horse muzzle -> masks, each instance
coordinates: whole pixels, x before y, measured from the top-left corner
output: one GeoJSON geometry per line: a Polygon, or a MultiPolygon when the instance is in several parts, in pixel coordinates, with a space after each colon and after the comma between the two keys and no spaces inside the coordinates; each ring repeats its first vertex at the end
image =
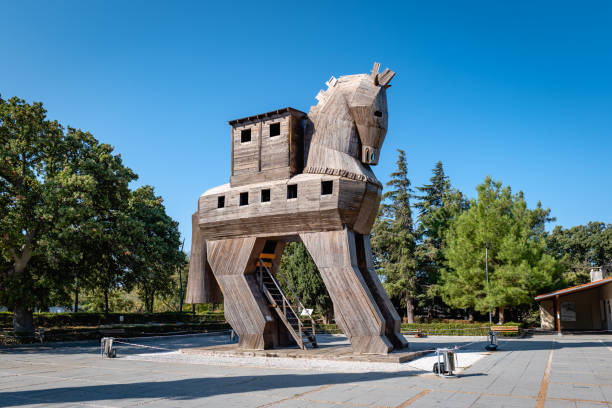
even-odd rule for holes
{"type": "Polygon", "coordinates": [[[378,164],[379,156],[379,149],[375,147],[371,146],[364,145],[363,147],[362,145],[362,154],[361,159],[362,163],[372,165],[376,165],[378,164]]]}

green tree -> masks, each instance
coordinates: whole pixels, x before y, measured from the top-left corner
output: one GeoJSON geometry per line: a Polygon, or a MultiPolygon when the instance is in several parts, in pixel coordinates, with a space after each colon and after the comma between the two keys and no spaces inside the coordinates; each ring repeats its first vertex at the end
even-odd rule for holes
{"type": "Polygon", "coordinates": [[[417,241],[412,215],[411,203],[412,191],[407,169],[405,154],[403,150],[398,149],[397,170],[390,175],[391,179],[386,185],[391,189],[385,193],[372,232],[372,246],[377,272],[382,277],[383,285],[391,298],[399,299],[406,309],[407,322],[414,323],[414,303],[419,290],[418,261],[415,254],[417,241]]]}
{"type": "Polygon", "coordinates": [[[75,237],[94,236],[98,233],[100,208],[106,208],[127,196],[129,182],[137,177],[129,168],[124,167],[119,156],[112,154],[112,147],[100,143],[89,133],[71,128],[64,129],[57,121],[48,121],[42,103],[28,104],[16,97],[6,101],[0,98],[0,253],[3,260],[0,272],[0,301],[14,311],[14,330],[19,331],[33,331],[32,309],[36,306],[42,307],[49,302],[49,294],[67,290],[69,286],[64,283],[74,281],[74,269],[62,267],[68,262],[75,264],[82,260],[83,254],[72,245],[62,245],[75,237]]]}
{"type": "Polygon", "coordinates": [[[547,244],[549,253],[561,261],[564,271],[564,277],[569,285],[579,285],[590,281],[589,271],[592,266],[602,266],[612,262],[612,224],[607,224],[600,222],[591,222],[587,225],[581,225],[565,229],[560,226],[555,227],[553,231],[547,238],[547,244]]]}
{"type": "Polygon", "coordinates": [[[419,211],[418,218],[417,235],[420,239],[416,248],[417,257],[420,261],[419,269],[427,274],[428,290],[419,295],[419,306],[427,308],[430,318],[433,313],[434,305],[441,304],[439,294],[439,286],[440,272],[445,260],[442,250],[445,244],[445,235],[453,219],[467,209],[469,204],[460,191],[452,188],[449,178],[445,174],[442,162],[438,161],[433,169],[429,184],[416,188],[422,195],[418,196],[418,200],[414,205],[419,211]]]}
{"type": "Polygon", "coordinates": [[[143,186],[131,193],[127,212],[128,222],[124,225],[128,227],[130,231],[124,231],[125,236],[130,240],[124,245],[130,250],[126,251],[128,269],[123,282],[126,287],[136,286],[143,301],[147,312],[153,313],[155,297],[163,297],[176,296],[177,285],[173,278],[177,270],[185,265],[186,261],[185,254],[181,249],[180,234],[178,230],[178,223],[166,214],[162,198],[156,195],[152,186],[143,186]]]}
{"type": "Polygon", "coordinates": [[[279,271],[277,276],[280,284],[286,294],[295,292],[306,308],[312,307],[322,315],[326,324],[331,323],[333,316],[333,304],[322,279],[321,275],[303,243],[289,243],[285,248],[279,267],[279,271]]]}
{"type": "Polygon", "coordinates": [[[550,255],[546,253],[545,232],[544,227],[547,222],[551,221],[549,209],[543,209],[540,203],[532,210],[528,209],[522,192],[513,195],[510,188],[487,177],[482,185],[477,186],[478,198],[472,201],[470,208],[452,221],[450,229],[447,234],[447,247],[443,250],[447,260],[447,267],[443,269],[441,278],[442,282],[441,291],[445,302],[456,308],[472,308],[483,313],[491,307],[499,307],[499,322],[504,323],[504,310],[509,307],[532,303],[534,295],[540,291],[557,288],[561,281],[561,265],[550,255]],[[488,264],[490,280],[490,295],[487,295],[487,289],[485,271],[485,250],[488,250],[488,264]]]}
{"type": "Polygon", "coordinates": [[[291,242],[285,247],[278,271],[278,280],[285,293],[289,294],[293,291],[300,299],[305,307],[312,307],[322,315],[325,323],[327,324],[331,323],[334,313],[334,306],[317,267],[307,250],[305,245],[300,242],[291,242]]]}

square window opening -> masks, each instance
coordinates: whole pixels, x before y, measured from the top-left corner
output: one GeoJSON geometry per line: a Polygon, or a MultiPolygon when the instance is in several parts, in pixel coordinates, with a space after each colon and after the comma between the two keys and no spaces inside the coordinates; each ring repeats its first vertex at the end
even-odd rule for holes
{"type": "Polygon", "coordinates": [[[225,196],[218,196],[218,203],[217,208],[224,208],[225,206],[225,196]]]}
{"type": "Polygon", "coordinates": [[[262,190],[261,191],[261,202],[270,202],[270,189],[264,189],[262,190]]]}
{"type": "Polygon", "coordinates": [[[251,129],[244,129],[242,130],[241,131],[241,143],[251,142],[251,129]]]}
{"type": "Polygon", "coordinates": [[[322,181],[321,184],[321,195],[331,195],[333,192],[333,180],[328,180],[330,181],[322,181]]]}
{"type": "Polygon", "coordinates": [[[287,199],[292,199],[297,198],[297,184],[293,184],[291,185],[287,185],[287,199]]]}
{"type": "Polygon", "coordinates": [[[240,200],[239,202],[240,206],[244,206],[248,205],[248,192],[242,192],[244,193],[240,193],[240,200]]]}
{"type": "Polygon", "coordinates": [[[279,136],[281,132],[280,123],[279,121],[278,123],[276,123],[270,124],[270,137],[279,136]]]}

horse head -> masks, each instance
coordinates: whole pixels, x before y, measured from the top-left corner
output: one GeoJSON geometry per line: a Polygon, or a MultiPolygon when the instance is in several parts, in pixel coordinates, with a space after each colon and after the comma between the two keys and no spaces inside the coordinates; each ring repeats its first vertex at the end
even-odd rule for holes
{"type": "Polygon", "coordinates": [[[361,144],[361,161],[365,164],[374,165],[378,164],[379,154],[386,135],[388,123],[388,116],[386,90],[390,85],[388,85],[395,74],[387,68],[383,73],[379,74],[380,64],[375,63],[371,75],[367,76],[362,76],[359,81],[358,86],[347,89],[348,93],[345,95],[352,117],[355,122],[358,134],[361,144]]]}
{"type": "Polygon", "coordinates": [[[343,160],[328,160],[325,164],[320,157],[309,157],[307,168],[314,169],[325,169],[325,173],[332,173],[330,165],[336,170],[350,174],[355,174],[368,180],[374,178],[369,166],[378,164],[380,151],[386,135],[388,124],[388,115],[386,90],[395,73],[387,68],[380,74],[380,63],[375,63],[371,73],[341,76],[337,80],[334,76],[326,83],[328,88],[317,95],[318,104],[310,109],[309,117],[313,122],[311,151],[314,145],[318,155],[330,157],[341,155],[343,160]],[[352,158],[357,163],[350,163],[352,158]]]}

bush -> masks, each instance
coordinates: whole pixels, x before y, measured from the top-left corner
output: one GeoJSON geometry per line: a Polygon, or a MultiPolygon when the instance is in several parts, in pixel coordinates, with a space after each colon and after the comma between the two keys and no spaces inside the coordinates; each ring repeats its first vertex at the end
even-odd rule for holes
{"type": "MultiPolygon", "coordinates": [[[[432,323],[424,323],[402,324],[401,327],[402,331],[411,331],[420,330],[423,334],[430,335],[448,335],[485,336],[489,331],[489,327],[488,322],[472,322],[456,320],[455,321],[432,323]]],[[[522,323],[510,322],[506,322],[503,326],[515,326],[522,327],[522,323]]],[[[498,333],[498,335],[512,335],[514,334],[502,333],[504,334],[498,333]]]]}
{"type": "MultiPolygon", "coordinates": [[[[136,313],[95,313],[80,312],[76,313],[34,313],[34,323],[36,327],[64,327],[87,326],[94,326],[114,324],[121,324],[120,320],[120,316],[124,316],[123,324],[171,323],[209,323],[216,322],[220,323],[225,321],[223,312],[211,312],[199,315],[194,315],[190,313],[169,312],[152,314],[136,313]]],[[[8,312],[0,312],[0,327],[12,327],[12,313],[8,312]]]]}

